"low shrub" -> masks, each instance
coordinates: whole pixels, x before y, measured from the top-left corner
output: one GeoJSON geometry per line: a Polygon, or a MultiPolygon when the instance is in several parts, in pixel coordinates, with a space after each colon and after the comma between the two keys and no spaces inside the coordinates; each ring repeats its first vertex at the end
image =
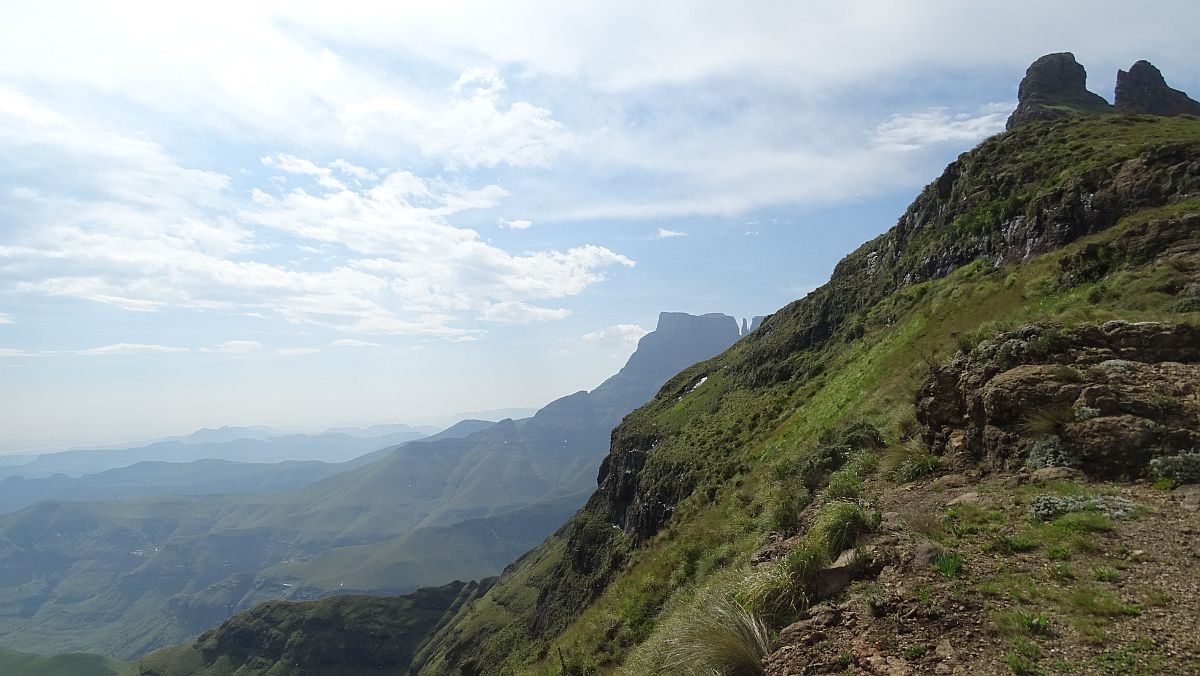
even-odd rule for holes
{"type": "Polygon", "coordinates": [[[1178,484],[1200,483],[1200,452],[1195,451],[1177,455],[1155,458],[1150,461],[1149,472],[1154,479],[1168,479],[1178,484]]]}
{"type": "Polygon", "coordinates": [[[1033,443],[1030,448],[1026,462],[1027,467],[1034,469],[1040,469],[1048,467],[1078,467],[1082,465],[1082,460],[1069,451],[1058,436],[1045,436],[1033,443]]]}
{"type": "MultiPolygon", "coordinates": [[[[1032,514],[1036,519],[1049,520],[1069,514],[1089,512],[1111,518],[1127,518],[1135,512],[1137,505],[1126,498],[1118,496],[1088,495],[1039,495],[1034,498],[1031,507],[1032,514]]],[[[1079,530],[1111,530],[1111,523],[1106,527],[1099,526],[1099,520],[1086,516],[1079,516],[1067,521],[1064,525],[1079,530]]]]}

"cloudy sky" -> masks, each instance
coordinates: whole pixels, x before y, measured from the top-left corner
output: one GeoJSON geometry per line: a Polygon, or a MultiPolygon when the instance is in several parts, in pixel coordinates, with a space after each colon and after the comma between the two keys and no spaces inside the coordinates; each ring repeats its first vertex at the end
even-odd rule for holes
{"type": "Polygon", "coordinates": [[[619,367],[661,310],[765,315],[824,281],[839,257],[890,226],[909,200],[949,159],[1002,128],[1025,66],[1044,52],[1071,50],[1089,70],[1091,89],[1110,99],[1116,69],[1148,57],[1176,88],[1200,91],[1200,7],[1193,0],[1150,2],[1045,1],[631,2],[64,2],[7,0],[0,31],[0,451],[146,437],[223,424],[269,424],[291,427],[412,420],[463,410],[532,405],[596,384],[619,367]]]}

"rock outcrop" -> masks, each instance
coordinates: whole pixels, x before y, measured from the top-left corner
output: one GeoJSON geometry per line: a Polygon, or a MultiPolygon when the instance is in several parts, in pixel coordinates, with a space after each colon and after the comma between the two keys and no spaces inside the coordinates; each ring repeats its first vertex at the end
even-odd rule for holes
{"type": "Polygon", "coordinates": [[[1115,93],[1115,109],[1122,113],[1170,116],[1185,114],[1200,115],[1200,103],[1192,99],[1184,92],[1169,87],[1160,71],[1148,61],[1138,60],[1128,71],[1118,70],[1115,93]]]}
{"type": "Polygon", "coordinates": [[[1010,130],[1030,122],[1054,119],[1082,113],[1111,112],[1112,106],[1100,96],[1086,90],[1086,71],[1069,51],[1042,56],[1031,64],[1019,86],[1017,107],[1006,122],[1006,129],[1010,130]]]}
{"type": "Polygon", "coordinates": [[[973,463],[981,458],[998,469],[1056,466],[1074,467],[1091,476],[1105,479],[1141,476],[1152,459],[1190,453],[1200,447],[1200,330],[1192,326],[1114,321],[1068,329],[1042,325],[1029,326],[983,342],[969,355],[964,354],[933,372],[918,394],[917,414],[933,452],[973,463]]]}

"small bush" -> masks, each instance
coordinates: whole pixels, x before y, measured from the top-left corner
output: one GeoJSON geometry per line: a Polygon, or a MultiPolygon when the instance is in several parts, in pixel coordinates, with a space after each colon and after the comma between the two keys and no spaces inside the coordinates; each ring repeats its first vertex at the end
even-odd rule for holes
{"type": "MultiPolygon", "coordinates": [[[[1068,514],[1089,513],[1111,519],[1123,519],[1133,515],[1139,504],[1130,499],[1118,496],[1092,495],[1070,495],[1066,496],[1048,495],[1040,495],[1033,498],[1033,503],[1031,508],[1034,518],[1046,521],[1068,514]]],[[[1066,527],[1072,527],[1081,531],[1089,530],[1112,531],[1112,525],[1110,521],[1107,526],[1103,526],[1102,521],[1091,516],[1081,515],[1062,523],[1066,527]]]]}
{"type": "Polygon", "coordinates": [[[1055,436],[1059,435],[1066,424],[1075,421],[1075,413],[1069,403],[1056,403],[1030,412],[1018,423],[1018,429],[1023,435],[1033,437],[1055,436]]]}
{"type": "Polygon", "coordinates": [[[1062,562],[1057,562],[1052,567],[1052,573],[1058,578],[1066,580],[1074,580],[1077,576],[1075,570],[1068,563],[1062,562]]]}
{"type": "Polygon", "coordinates": [[[1070,452],[1057,436],[1045,436],[1034,443],[1030,448],[1026,462],[1026,466],[1032,469],[1040,469],[1048,467],[1079,467],[1083,463],[1077,456],[1070,452]]]}
{"type": "Polygon", "coordinates": [[[959,555],[951,553],[946,553],[937,557],[934,563],[935,568],[944,576],[948,578],[952,578],[956,577],[961,573],[963,566],[963,560],[959,555]]]}
{"type": "Polygon", "coordinates": [[[879,523],[877,514],[870,514],[859,504],[847,501],[834,501],[826,506],[817,516],[810,531],[810,539],[814,544],[823,545],[830,556],[835,555],[853,544],[859,535],[872,531],[879,523]]]}
{"type": "Polygon", "coordinates": [[[719,593],[713,593],[671,618],[671,625],[664,641],[662,667],[664,672],[692,676],[719,674],[730,676],[758,676],[764,673],[762,662],[771,647],[768,630],[759,618],[746,610],[731,596],[719,593]]]}
{"type": "Polygon", "coordinates": [[[1048,635],[1050,631],[1050,622],[1046,616],[1018,609],[1000,614],[996,619],[996,623],[1002,632],[1011,635],[1048,635]]]}
{"type": "Polygon", "coordinates": [[[780,486],[776,488],[769,504],[769,509],[767,517],[768,527],[772,530],[788,535],[795,533],[800,525],[800,518],[803,511],[811,501],[811,496],[805,488],[780,486]]]}
{"type": "Polygon", "coordinates": [[[1152,477],[1158,479],[1168,479],[1178,484],[1200,483],[1200,452],[1193,452],[1170,456],[1155,458],[1150,461],[1149,470],[1152,477]]]}
{"type": "Polygon", "coordinates": [[[1064,365],[1052,367],[1050,372],[1050,376],[1061,381],[1072,383],[1076,383],[1083,380],[1083,375],[1076,369],[1070,366],[1064,365]]]}
{"type": "Polygon", "coordinates": [[[1093,578],[1098,581],[1105,582],[1114,582],[1119,579],[1119,575],[1118,571],[1110,567],[1100,566],[1093,569],[1093,578]]]}
{"type": "Polygon", "coordinates": [[[910,482],[935,472],[940,462],[938,457],[930,453],[927,446],[919,439],[910,439],[904,443],[891,447],[885,456],[881,464],[881,470],[888,479],[900,483],[910,482]]]}
{"type": "Polygon", "coordinates": [[[906,661],[912,661],[917,660],[928,654],[929,650],[928,645],[922,644],[915,644],[904,649],[902,655],[906,661]]]}

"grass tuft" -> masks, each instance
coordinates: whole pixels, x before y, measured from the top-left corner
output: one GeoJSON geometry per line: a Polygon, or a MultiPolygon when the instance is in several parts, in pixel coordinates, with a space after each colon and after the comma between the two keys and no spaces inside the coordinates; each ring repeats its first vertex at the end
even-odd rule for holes
{"type": "Polygon", "coordinates": [[[758,676],[764,673],[762,661],[772,648],[769,633],[763,622],[755,615],[747,611],[730,595],[718,593],[712,593],[700,602],[673,617],[663,645],[661,672],[689,676],[708,676],[712,674],[721,674],[729,676],[758,676]]]}

